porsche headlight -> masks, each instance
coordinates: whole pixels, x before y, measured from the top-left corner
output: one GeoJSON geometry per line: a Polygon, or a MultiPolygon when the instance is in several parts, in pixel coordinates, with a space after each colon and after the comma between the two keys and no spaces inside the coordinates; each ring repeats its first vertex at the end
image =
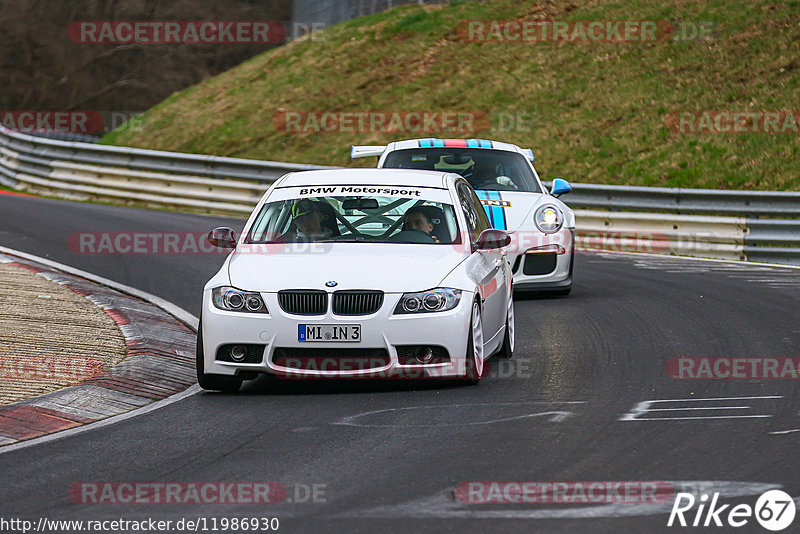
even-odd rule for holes
{"type": "Polygon", "coordinates": [[[259,293],[242,291],[231,287],[219,287],[212,290],[212,300],[216,308],[228,311],[232,311],[248,313],[268,313],[267,307],[259,293]]]}
{"type": "Polygon", "coordinates": [[[556,206],[547,204],[540,207],[536,210],[534,217],[534,221],[538,229],[544,233],[548,234],[557,232],[563,226],[563,213],[556,206]]]}
{"type": "Polygon", "coordinates": [[[403,294],[394,311],[395,314],[431,313],[450,310],[456,307],[460,300],[461,294],[461,290],[448,288],[438,288],[422,292],[403,294]]]}

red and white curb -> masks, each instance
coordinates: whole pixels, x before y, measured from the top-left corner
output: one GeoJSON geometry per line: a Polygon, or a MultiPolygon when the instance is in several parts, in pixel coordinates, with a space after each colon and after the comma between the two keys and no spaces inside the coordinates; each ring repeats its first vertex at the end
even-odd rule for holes
{"type": "Polygon", "coordinates": [[[196,318],[171,304],[142,292],[48,260],[0,247],[0,262],[11,263],[36,273],[87,297],[117,323],[126,341],[128,352],[126,359],[99,375],[73,386],[8,405],[0,407],[0,443],[2,452],[60,433],[86,425],[95,426],[99,421],[111,423],[128,414],[144,412],[143,408],[155,408],[197,392],[194,358],[196,318]]]}

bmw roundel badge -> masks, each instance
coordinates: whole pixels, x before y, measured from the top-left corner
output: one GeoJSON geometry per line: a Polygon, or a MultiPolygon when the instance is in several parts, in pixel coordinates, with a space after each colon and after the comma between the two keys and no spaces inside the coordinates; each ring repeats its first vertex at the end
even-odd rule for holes
{"type": "Polygon", "coordinates": [[[324,284],[328,287],[335,287],[339,284],[335,281],[329,281],[324,284]]]}

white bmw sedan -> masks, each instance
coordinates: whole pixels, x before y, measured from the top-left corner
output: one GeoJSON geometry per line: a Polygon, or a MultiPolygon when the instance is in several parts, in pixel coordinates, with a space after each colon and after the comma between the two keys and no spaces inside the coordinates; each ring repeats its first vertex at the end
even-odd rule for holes
{"type": "Polygon", "coordinates": [[[462,378],[476,384],[484,373],[484,362],[492,353],[511,358],[514,346],[514,316],[511,268],[504,252],[511,239],[504,231],[493,229],[478,197],[465,178],[453,173],[382,169],[339,169],[291,173],[277,180],[264,195],[249,218],[239,240],[229,228],[217,228],[208,235],[214,245],[233,248],[220,270],[205,286],[197,347],[197,375],[201,388],[237,392],[243,381],[265,373],[291,378],[462,378]]]}

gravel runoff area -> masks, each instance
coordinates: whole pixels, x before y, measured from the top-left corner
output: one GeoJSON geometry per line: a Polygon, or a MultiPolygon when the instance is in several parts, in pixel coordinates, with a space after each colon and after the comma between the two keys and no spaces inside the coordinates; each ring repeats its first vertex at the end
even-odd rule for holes
{"type": "Polygon", "coordinates": [[[122,286],[117,289],[89,280],[65,266],[61,269],[47,260],[26,255],[16,256],[8,248],[0,256],[0,447],[41,437],[124,414],[186,391],[196,383],[195,364],[195,330],[161,307],[169,304],[152,297],[122,286]]]}
{"type": "Polygon", "coordinates": [[[84,296],[20,265],[9,262],[0,264],[0,379],[0,405],[5,405],[60,389],[99,375],[124,359],[127,353],[125,338],[113,318],[84,296]]]}

